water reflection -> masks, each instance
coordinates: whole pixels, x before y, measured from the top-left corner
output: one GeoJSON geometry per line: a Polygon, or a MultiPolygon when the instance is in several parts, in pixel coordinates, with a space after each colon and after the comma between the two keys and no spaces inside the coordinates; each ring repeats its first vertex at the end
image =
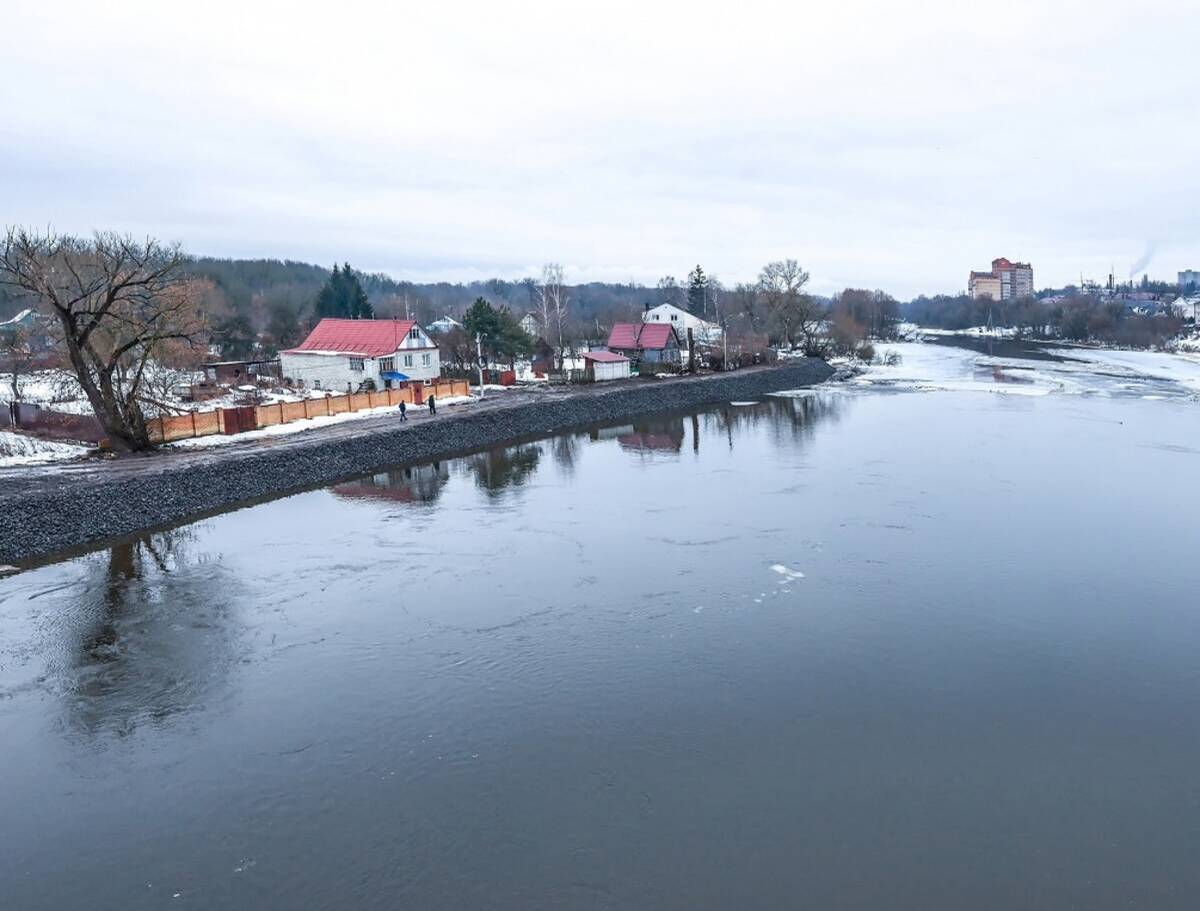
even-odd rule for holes
{"type": "Polygon", "coordinates": [[[807,443],[822,423],[839,420],[848,402],[843,396],[807,391],[793,395],[770,396],[753,404],[724,406],[698,415],[706,434],[695,433],[697,439],[707,434],[719,434],[723,436],[729,449],[734,450],[736,439],[743,434],[765,432],[774,448],[778,450],[794,449],[797,444],[807,443]]]}
{"type": "Polygon", "coordinates": [[[617,444],[622,451],[642,459],[677,458],[687,449],[699,455],[704,439],[723,439],[730,450],[740,434],[765,434],[771,445],[784,450],[806,442],[821,422],[838,419],[847,399],[835,395],[806,393],[793,396],[768,397],[754,403],[729,404],[702,411],[656,414],[629,423],[596,425],[585,430],[559,434],[547,440],[491,449],[457,459],[401,468],[366,476],[332,487],[333,494],[339,498],[415,504],[435,504],[456,476],[470,477],[477,488],[494,497],[527,483],[540,469],[547,454],[564,477],[572,477],[589,446],[617,444]]]}
{"type": "Polygon", "coordinates": [[[681,451],[685,435],[683,416],[667,416],[643,420],[638,422],[617,437],[618,443],[623,450],[644,453],[677,453],[681,451]]]}
{"type": "Polygon", "coordinates": [[[434,503],[439,497],[450,478],[449,462],[441,461],[415,466],[378,473],[332,487],[332,493],[336,496],[348,499],[372,499],[403,503],[434,503]]]}
{"type": "Polygon", "coordinates": [[[466,457],[463,461],[468,472],[473,473],[477,486],[491,496],[500,495],[506,488],[523,485],[536,472],[542,455],[542,444],[532,443],[509,447],[500,447],[466,457]]]}
{"type": "Polygon", "coordinates": [[[189,529],[176,529],[114,544],[103,558],[85,563],[89,577],[85,578],[74,625],[65,626],[69,639],[62,683],[67,697],[67,720],[72,729],[89,734],[110,733],[126,737],[144,723],[158,723],[201,706],[224,685],[225,673],[236,657],[237,625],[230,611],[231,592],[224,584],[219,567],[204,560],[187,560],[185,550],[194,533],[189,529]]]}

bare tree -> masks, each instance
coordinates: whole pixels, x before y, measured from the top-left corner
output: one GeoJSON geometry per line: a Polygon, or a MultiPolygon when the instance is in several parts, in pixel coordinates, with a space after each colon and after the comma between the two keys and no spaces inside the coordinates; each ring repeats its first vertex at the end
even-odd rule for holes
{"type": "Polygon", "coordinates": [[[142,406],[145,380],[157,357],[172,343],[198,344],[206,325],[193,300],[183,271],[184,255],[177,246],[166,246],[151,238],[141,242],[111,233],[97,233],[89,240],[54,233],[38,234],[19,228],[9,228],[0,247],[0,282],[22,289],[59,322],[68,363],[113,446],[130,452],[152,447],[142,406]]]}
{"type": "Polygon", "coordinates": [[[821,309],[804,290],[810,276],[793,258],[769,263],[761,270],[759,278],[759,289],[767,309],[767,326],[785,339],[790,347],[795,347],[796,339],[801,337],[807,354],[819,354],[822,347],[818,338],[822,316],[821,309]]]}
{"type": "Polygon", "coordinates": [[[538,300],[542,321],[542,330],[549,335],[552,322],[556,329],[558,345],[559,370],[563,370],[564,334],[564,325],[569,309],[569,298],[564,281],[564,270],[560,264],[551,262],[544,266],[541,284],[538,289],[538,300]]]}

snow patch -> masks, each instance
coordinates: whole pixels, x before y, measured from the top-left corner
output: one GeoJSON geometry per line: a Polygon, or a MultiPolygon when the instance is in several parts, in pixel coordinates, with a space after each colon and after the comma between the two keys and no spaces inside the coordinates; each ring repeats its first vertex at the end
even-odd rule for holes
{"type": "Polygon", "coordinates": [[[89,452],[90,447],[80,444],[46,440],[8,431],[0,431],[0,467],[12,467],[43,464],[81,458],[89,452]]]}
{"type": "Polygon", "coordinates": [[[775,563],[769,569],[784,577],[779,584],[784,585],[791,581],[805,578],[804,574],[797,570],[792,569],[783,564],[775,563]]]}

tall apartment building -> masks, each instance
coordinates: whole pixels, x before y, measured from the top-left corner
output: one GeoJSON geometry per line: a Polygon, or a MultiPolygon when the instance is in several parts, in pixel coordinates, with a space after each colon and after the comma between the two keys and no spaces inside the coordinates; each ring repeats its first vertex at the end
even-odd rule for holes
{"type": "Polygon", "coordinates": [[[968,293],[973,298],[989,297],[997,301],[1013,299],[1032,295],[1034,290],[1032,266],[1026,263],[1014,263],[1003,257],[992,261],[992,268],[990,272],[969,272],[968,293]]]}
{"type": "Polygon", "coordinates": [[[1178,281],[1181,291],[1187,291],[1190,285],[1193,288],[1200,288],[1200,270],[1184,270],[1178,272],[1178,281]]]}

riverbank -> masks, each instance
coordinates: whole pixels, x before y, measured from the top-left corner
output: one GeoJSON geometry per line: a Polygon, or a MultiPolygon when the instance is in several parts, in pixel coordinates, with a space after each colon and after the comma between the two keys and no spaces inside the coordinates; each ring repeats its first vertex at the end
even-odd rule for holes
{"type": "Polygon", "coordinates": [[[28,565],[139,531],[180,523],[242,504],[280,496],[393,466],[425,462],[597,422],[624,420],[652,412],[709,405],[822,383],[834,373],[829,365],[815,358],[780,365],[695,377],[636,381],[491,399],[486,407],[476,406],[403,425],[392,415],[361,421],[348,430],[310,433],[225,447],[89,463],[25,474],[0,474],[0,510],[4,530],[0,538],[0,563],[28,565]]]}

